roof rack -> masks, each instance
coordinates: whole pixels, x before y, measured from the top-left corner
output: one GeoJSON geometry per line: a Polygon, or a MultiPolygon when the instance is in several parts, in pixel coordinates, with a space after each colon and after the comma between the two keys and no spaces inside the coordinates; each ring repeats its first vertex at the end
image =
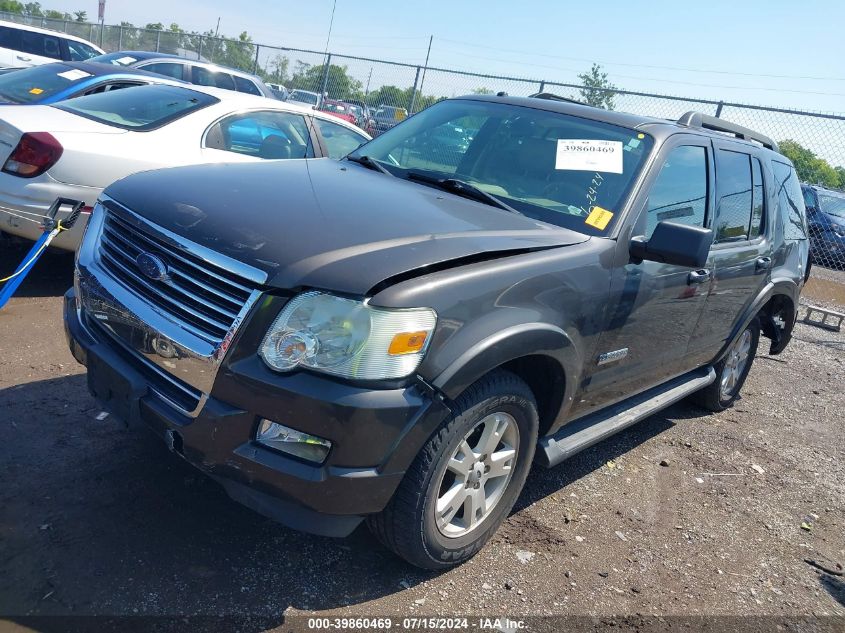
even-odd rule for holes
{"type": "Polygon", "coordinates": [[[581,105],[588,105],[580,101],[547,92],[540,92],[529,95],[529,98],[545,99],[548,100],[565,102],[578,104],[581,105]]]}
{"type": "Polygon", "coordinates": [[[678,124],[690,127],[695,127],[727,133],[735,136],[740,139],[756,141],[765,147],[774,151],[779,152],[778,144],[769,137],[742,126],[726,121],[722,119],[694,111],[689,111],[682,115],[677,121],[678,124]]]}

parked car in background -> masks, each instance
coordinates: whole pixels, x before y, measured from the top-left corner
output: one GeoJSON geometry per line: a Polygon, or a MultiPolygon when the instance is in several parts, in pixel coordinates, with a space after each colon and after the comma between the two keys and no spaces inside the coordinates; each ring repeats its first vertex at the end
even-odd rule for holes
{"type": "MultiPolygon", "coordinates": [[[[343,156],[371,138],[354,126],[329,115],[284,102],[212,88],[177,85],[150,85],[80,97],[53,105],[3,106],[0,124],[0,231],[35,240],[42,234],[38,224],[21,219],[15,212],[43,215],[58,196],[82,201],[91,207],[104,186],[136,171],[187,164],[343,156]]],[[[76,250],[84,227],[84,220],[52,241],[55,247],[76,250]]]]}
{"type": "Polygon", "coordinates": [[[275,83],[265,82],[268,87],[279,100],[286,101],[289,95],[289,92],[285,86],[281,84],[275,83]]]}
{"type": "Polygon", "coordinates": [[[408,111],[404,108],[384,105],[380,105],[376,110],[373,116],[373,123],[374,127],[377,132],[383,132],[390,129],[408,117],[408,111]]]}
{"type": "MultiPolygon", "coordinates": [[[[153,57],[144,57],[124,65],[159,74],[173,79],[182,80],[192,84],[213,87],[276,99],[276,96],[259,77],[233,68],[188,59],[172,55],[164,56],[158,54],[153,57]]],[[[112,63],[138,56],[131,52],[120,52],[103,56],[112,63]]]]}
{"type": "Polygon", "coordinates": [[[295,89],[290,92],[287,100],[300,103],[315,109],[318,109],[322,103],[322,96],[318,93],[299,89],[295,89]]]}
{"type": "Polygon", "coordinates": [[[828,268],[838,268],[845,269],[845,192],[829,189],[815,185],[802,185],[802,190],[807,211],[812,258],[814,263],[828,268]]]}
{"type": "Polygon", "coordinates": [[[170,54],[152,51],[138,51],[124,50],[100,55],[90,60],[91,61],[101,63],[107,63],[119,66],[131,66],[139,62],[151,59],[180,59],[180,55],[170,54]]]}
{"type": "Polygon", "coordinates": [[[368,127],[369,121],[364,109],[360,105],[344,102],[350,112],[355,118],[355,123],[359,128],[365,129],[368,127]]]}
{"type": "Polygon", "coordinates": [[[414,566],[441,570],[470,559],[507,519],[534,462],[550,467],[687,396],[713,412],[735,404],[764,335],[770,355],[786,348],[795,322],[808,258],[804,204],[794,168],[770,138],[716,118],[690,111],[675,122],[539,98],[471,96],[438,102],[358,149],[342,161],[289,161],[278,164],[186,167],[135,174],[105,189],[77,258],[76,285],[64,297],[65,326],[73,356],[88,367],[88,389],[117,418],[149,425],[173,450],[223,484],[231,497],[297,529],[335,536],[348,535],[365,518],[379,540],[414,566]],[[434,131],[439,127],[480,130],[466,147],[434,131]]]}
{"type": "Polygon", "coordinates": [[[49,104],[85,95],[125,88],[156,83],[183,84],[156,74],[133,68],[122,68],[107,64],[87,62],[56,62],[27,68],[0,76],[0,104],[49,104]]]}
{"type": "Polygon", "coordinates": [[[102,49],[84,39],[56,31],[0,20],[0,67],[25,67],[49,63],[57,60],[68,61],[84,61],[105,53],[102,49]]]}
{"type": "Polygon", "coordinates": [[[350,123],[357,125],[357,120],[349,106],[339,101],[330,99],[323,99],[321,105],[318,109],[350,123]]]}

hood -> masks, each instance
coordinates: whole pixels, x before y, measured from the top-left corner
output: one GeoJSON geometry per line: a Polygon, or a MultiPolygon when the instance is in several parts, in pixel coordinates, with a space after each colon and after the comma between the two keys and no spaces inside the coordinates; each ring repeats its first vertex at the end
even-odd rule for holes
{"type": "Polygon", "coordinates": [[[180,167],[132,175],[108,187],[104,193],[135,213],[190,240],[266,272],[269,285],[280,288],[312,287],[362,295],[386,279],[455,262],[579,243],[589,239],[586,235],[549,225],[426,186],[375,172],[353,163],[316,159],[180,167]]]}

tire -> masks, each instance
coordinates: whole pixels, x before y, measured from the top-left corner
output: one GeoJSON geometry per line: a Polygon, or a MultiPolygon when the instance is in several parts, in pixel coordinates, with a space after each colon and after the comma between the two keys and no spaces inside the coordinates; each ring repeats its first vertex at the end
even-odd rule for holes
{"type": "Polygon", "coordinates": [[[436,430],[410,466],[392,499],[381,513],[368,518],[367,523],[371,530],[385,546],[410,563],[424,569],[443,570],[466,561],[479,551],[509,514],[523,486],[531,465],[536,444],[539,423],[536,403],[532,392],[526,383],[510,372],[496,370],[466,390],[454,403],[453,414],[436,430]],[[486,499],[488,510],[482,510],[481,498],[486,499]],[[434,517],[439,509],[441,513],[439,520],[434,517]]]}
{"type": "Polygon", "coordinates": [[[692,395],[691,400],[704,408],[714,412],[722,411],[732,406],[739,397],[742,388],[753,363],[757,351],[760,334],[760,323],[756,317],[732,343],[730,347],[722,359],[714,365],[716,380],[707,387],[692,395]],[[744,356],[744,365],[738,369],[735,363],[744,356]],[[730,376],[732,370],[734,375],[730,376]]]}

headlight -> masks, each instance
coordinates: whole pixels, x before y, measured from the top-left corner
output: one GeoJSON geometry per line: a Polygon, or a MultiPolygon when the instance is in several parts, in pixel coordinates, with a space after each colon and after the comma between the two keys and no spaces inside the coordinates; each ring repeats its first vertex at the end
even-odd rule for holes
{"type": "Polygon", "coordinates": [[[845,237],[845,226],[836,224],[832,224],[831,227],[834,234],[840,237],[845,237]]]}
{"type": "Polygon", "coordinates": [[[405,377],[413,373],[423,358],[436,322],[435,312],[429,308],[395,309],[372,307],[366,303],[319,292],[308,292],[296,297],[287,304],[266,335],[260,350],[260,356],[271,368],[280,371],[289,371],[301,366],[325,373],[352,379],[392,379],[405,377]]]}

